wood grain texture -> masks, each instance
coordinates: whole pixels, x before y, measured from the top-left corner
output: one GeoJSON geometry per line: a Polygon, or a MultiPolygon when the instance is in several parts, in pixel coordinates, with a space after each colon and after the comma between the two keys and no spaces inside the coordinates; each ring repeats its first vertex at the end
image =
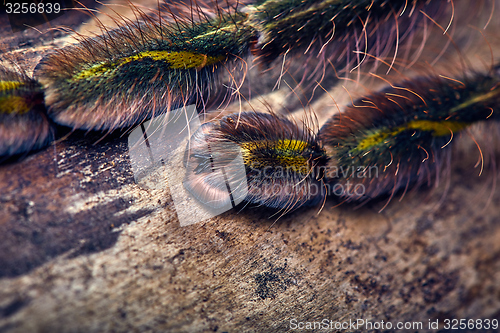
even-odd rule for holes
{"type": "MultiPolygon", "coordinates": [[[[185,227],[179,225],[168,189],[147,189],[135,183],[130,165],[126,135],[77,132],[47,149],[15,162],[0,164],[0,332],[284,332],[290,330],[290,321],[345,321],[363,319],[375,322],[422,322],[425,332],[429,321],[457,318],[500,318],[500,188],[494,184],[498,171],[487,167],[481,177],[474,166],[478,157],[477,148],[466,137],[453,155],[448,191],[445,180],[434,190],[423,189],[412,192],[399,201],[395,199],[380,213],[384,200],[360,207],[337,204],[336,200],[328,200],[319,215],[317,207],[301,210],[276,220],[271,211],[259,208],[229,211],[208,221],[185,227]]],[[[34,37],[29,37],[30,46],[23,51],[34,63],[37,59],[28,55],[46,47],[34,37]]],[[[316,111],[334,108],[328,96],[314,105],[316,111]]]]}

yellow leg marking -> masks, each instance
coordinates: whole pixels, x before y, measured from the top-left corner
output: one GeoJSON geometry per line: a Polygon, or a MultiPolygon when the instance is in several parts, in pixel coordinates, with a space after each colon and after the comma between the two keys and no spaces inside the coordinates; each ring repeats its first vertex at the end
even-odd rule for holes
{"type": "Polygon", "coordinates": [[[354,150],[361,151],[366,151],[380,144],[383,144],[386,139],[390,137],[393,137],[406,130],[412,129],[417,130],[432,132],[432,135],[436,137],[450,135],[454,132],[462,130],[469,125],[469,123],[454,121],[440,121],[420,120],[416,120],[390,130],[382,130],[370,135],[366,138],[362,140],[354,150]]]}
{"type": "Polygon", "coordinates": [[[14,81],[0,81],[0,91],[14,90],[23,85],[23,83],[22,82],[14,81]]]}
{"type": "Polygon", "coordinates": [[[115,70],[124,65],[131,62],[149,58],[155,61],[163,61],[169,64],[170,68],[175,69],[191,69],[193,68],[200,69],[208,65],[212,65],[222,61],[227,57],[222,55],[217,57],[209,56],[202,54],[193,52],[181,51],[177,52],[163,51],[145,51],[137,54],[119,59],[112,63],[102,63],[96,64],[74,76],[74,79],[83,79],[97,77],[107,72],[115,70]]]}
{"type": "Polygon", "coordinates": [[[476,103],[486,101],[491,98],[496,96],[500,93],[500,89],[496,89],[485,94],[479,95],[470,99],[451,109],[450,110],[450,114],[454,113],[458,111],[468,107],[476,103]]]}
{"type": "Polygon", "coordinates": [[[267,166],[267,163],[258,161],[255,156],[255,150],[264,149],[271,150],[276,152],[276,158],[284,168],[290,168],[296,170],[301,170],[304,168],[308,168],[308,159],[300,155],[303,150],[307,148],[308,143],[303,141],[284,139],[286,140],[268,141],[265,140],[253,142],[249,142],[241,144],[243,159],[246,166],[257,168],[261,168],[267,166]]]}
{"type": "Polygon", "coordinates": [[[28,112],[31,108],[31,106],[27,104],[25,98],[18,96],[8,96],[4,97],[0,97],[0,114],[15,114],[13,113],[22,114],[28,112]]]}

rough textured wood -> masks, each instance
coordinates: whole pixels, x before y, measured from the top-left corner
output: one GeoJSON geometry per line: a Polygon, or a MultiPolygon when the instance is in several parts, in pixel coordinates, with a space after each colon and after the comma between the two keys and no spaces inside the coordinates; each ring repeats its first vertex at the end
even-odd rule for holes
{"type": "Polygon", "coordinates": [[[434,191],[423,189],[409,194],[400,201],[394,200],[379,214],[383,201],[357,208],[329,200],[319,215],[317,207],[298,211],[276,221],[271,212],[260,208],[228,212],[209,221],[180,228],[168,190],[148,190],[134,183],[125,136],[75,133],[66,140],[21,161],[0,165],[0,332],[72,332],[213,331],[217,332],[288,331],[291,321],[345,321],[361,319],[396,323],[400,321],[423,322],[425,332],[429,321],[457,318],[500,318],[500,189],[492,184],[497,171],[488,169],[479,178],[473,166],[478,154],[474,144],[463,144],[455,155],[450,173],[450,187],[444,197],[445,181],[434,191]]]}

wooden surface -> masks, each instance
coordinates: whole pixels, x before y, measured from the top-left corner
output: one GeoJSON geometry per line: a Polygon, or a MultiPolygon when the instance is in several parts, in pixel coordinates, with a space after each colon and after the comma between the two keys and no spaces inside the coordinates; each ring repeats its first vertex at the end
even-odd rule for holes
{"type": "MultiPolygon", "coordinates": [[[[467,135],[453,156],[448,189],[444,179],[435,190],[422,189],[392,201],[381,213],[384,200],[360,207],[341,205],[331,198],[318,215],[319,207],[304,209],[276,220],[271,211],[260,208],[229,211],[208,221],[185,227],[180,226],[167,188],[152,190],[135,184],[131,170],[126,135],[114,134],[102,138],[102,133],[76,133],[45,150],[29,156],[18,162],[0,165],[0,332],[275,332],[290,331],[292,322],[368,320],[372,322],[422,322],[425,332],[429,321],[439,320],[441,330],[445,319],[500,318],[500,187],[494,184],[499,172],[488,166],[480,177],[474,165],[479,153],[467,135]]],[[[313,106],[319,114],[334,107],[326,96],[313,106]]]]}

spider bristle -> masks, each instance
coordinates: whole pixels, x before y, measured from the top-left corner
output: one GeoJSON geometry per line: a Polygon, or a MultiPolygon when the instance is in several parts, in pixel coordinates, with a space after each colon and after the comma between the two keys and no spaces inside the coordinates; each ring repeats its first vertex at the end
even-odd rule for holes
{"type": "Polygon", "coordinates": [[[220,76],[225,72],[232,72],[229,86],[237,90],[239,77],[236,64],[245,56],[251,36],[246,30],[232,23],[241,20],[240,14],[233,13],[207,20],[200,8],[194,7],[193,11],[205,20],[194,22],[185,17],[168,24],[160,16],[138,12],[139,21],[124,21],[121,28],[110,30],[100,36],[92,37],[81,37],[78,44],[68,46],[46,56],[35,69],[35,75],[44,87],[49,114],[57,123],[75,128],[98,130],[128,127],[146,119],[185,105],[195,103],[200,105],[224,89],[220,89],[220,76]]]}

